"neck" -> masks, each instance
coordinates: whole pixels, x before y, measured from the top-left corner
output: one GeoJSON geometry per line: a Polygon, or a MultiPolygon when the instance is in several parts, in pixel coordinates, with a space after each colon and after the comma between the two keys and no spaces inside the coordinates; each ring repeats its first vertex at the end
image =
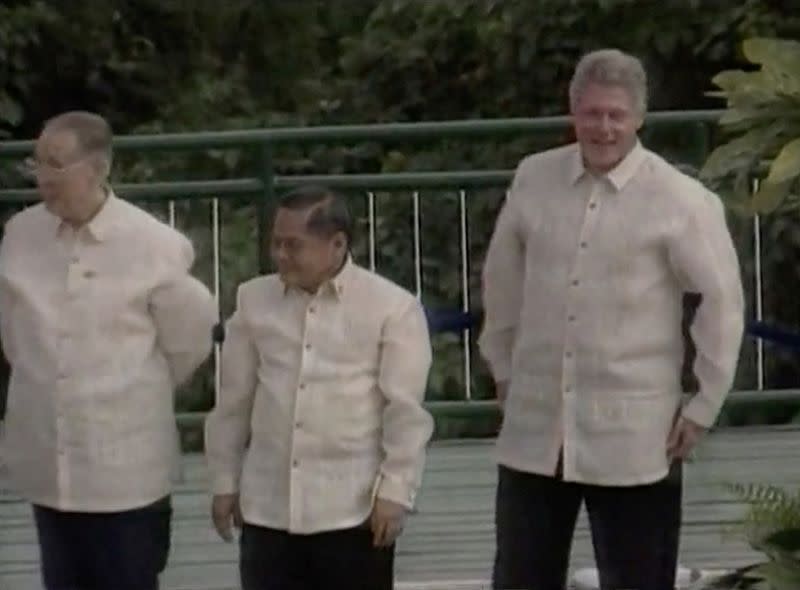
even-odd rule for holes
{"type": "Polygon", "coordinates": [[[348,259],[347,253],[344,253],[330,268],[324,275],[322,279],[313,286],[304,288],[305,291],[311,294],[316,294],[320,287],[337,276],[342,270],[346,264],[348,259]]]}
{"type": "Polygon", "coordinates": [[[102,187],[98,187],[93,193],[91,198],[84,202],[82,207],[67,219],[64,220],[75,228],[81,227],[90,222],[100,211],[108,198],[108,192],[102,187]]]}

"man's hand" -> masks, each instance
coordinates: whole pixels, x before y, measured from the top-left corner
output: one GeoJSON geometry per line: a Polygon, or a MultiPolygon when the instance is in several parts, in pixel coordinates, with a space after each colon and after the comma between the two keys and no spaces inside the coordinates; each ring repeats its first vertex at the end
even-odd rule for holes
{"type": "Polygon", "coordinates": [[[683,461],[687,459],[692,451],[706,432],[706,428],[697,424],[686,418],[679,416],[675,422],[667,441],[667,456],[670,462],[677,460],[683,461]]]}
{"type": "Polygon", "coordinates": [[[496,395],[501,411],[504,409],[505,402],[507,397],[509,385],[509,381],[503,381],[495,383],[495,391],[496,395]]]}
{"type": "Polygon", "coordinates": [[[242,525],[242,517],[240,507],[238,494],[213,495],[211,512],[213,524],[220,537],[227,542],[233,541],[232,525],[240,529],[242,525]]]}
{"type": "Polygon", "coordinates": [[[407,511],[405,507],[389,500],[377,498],[370,517],[370,527],[373,533],[373,546],[378,547],[387,547],[392,545],[400,534],[402,532],[407,511]]]}

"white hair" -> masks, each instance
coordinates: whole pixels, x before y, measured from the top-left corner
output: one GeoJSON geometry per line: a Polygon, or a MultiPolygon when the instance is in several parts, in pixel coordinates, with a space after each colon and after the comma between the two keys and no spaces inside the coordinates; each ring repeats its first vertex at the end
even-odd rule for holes
{"type": "Polygon", "coordinates": [[[601,49],[585,54],[577,64],[569,86],[569,94],[570,106],[574,112],[581,94],[589,84],[595,84],[606,86],[619,86],[626,90],[639,114],[643,116],[647,109],[647,78],[645,70],[640,60],[633,56],[616,49],[601,49]]]}

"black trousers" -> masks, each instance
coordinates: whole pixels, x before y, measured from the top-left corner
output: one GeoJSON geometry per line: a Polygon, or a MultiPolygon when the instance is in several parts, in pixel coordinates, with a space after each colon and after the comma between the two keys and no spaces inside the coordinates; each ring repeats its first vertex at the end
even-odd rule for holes
{"type": "Polygon", "coordinates": [[[581,504],[585,501],[591,529],[593,544],[602,590],[674,590],[682,509],[682,467],[677,462],[666,479],[653,484],[628,487],[614,487],[587,485],[563,481],[559,476],[551,477],[519,472],[500,465],[496,502],[496,553],[492,586],[497,590],[508,589],[563,590],[566,586],[569,561],[575,526],[581,504]]]}
{"type": "Polygon", "coordinates": [[[166,566],[170,545],[171,519],[172,512],[170,498],[166,497],[153,504],[134,510],[110,513],[65,512],[34,505],[33,510],[40,546],[42,577],[46,590],[158,590],[158,575],[166,566]]]}
{"type": "Polygon", "coordinates": [[[285,531],[244,524],[240,539],[240,575],[243,590],[319,590],[325,588],[338,588],[350,590],[393,590],[394,546],[386,548],[375,548],[372,544],[372,533],[367,527],[362,527],[305,535],[291,534],[285,531]]]}

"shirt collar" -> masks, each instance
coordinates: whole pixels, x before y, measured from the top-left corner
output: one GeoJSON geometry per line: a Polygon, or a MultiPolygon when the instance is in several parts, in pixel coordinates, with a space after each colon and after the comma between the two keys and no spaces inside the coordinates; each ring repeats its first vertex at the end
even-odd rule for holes
{"type": "MultiPolygon", "coordinates": [[[[333,295],[339,301],[350,286],[349,285],[352,281],[352,277],[354,264],[351,255],[348,254],[343,266],[336,275],[321,285],[317,294],[328,294],[333,295]]],[[[294,288],[284,285],[284,296],[292,292],[297,292],[294,288]]]]}
{"type": "MultiPolygon", "coordinates": [[[[107,196],[102,206],[95,216],[88,222],[84,226],[89,235],[98,242],[105,241],[120,221],[119,206],[119,200],[115,195],[112,189],[107,189],[107,196]]],[[[65,221],[61,220],[58,226],[58,234],[60,235],[67,229],[68,225],[65,221]]]]}
{"type": "MultiPolygon", "coordinates": [[[[631,150],[618,165],[604,176],[614,187],[618,191],[622,190],[635,174],[644,160],[647,153],[638,139],[631,150]]],[[[576,148],[573,152],[572,157],[569,163],[568,178],[570,184],[574,186],[587,172],[584,166],[579,145],[575,144],[576,148]]]]}

